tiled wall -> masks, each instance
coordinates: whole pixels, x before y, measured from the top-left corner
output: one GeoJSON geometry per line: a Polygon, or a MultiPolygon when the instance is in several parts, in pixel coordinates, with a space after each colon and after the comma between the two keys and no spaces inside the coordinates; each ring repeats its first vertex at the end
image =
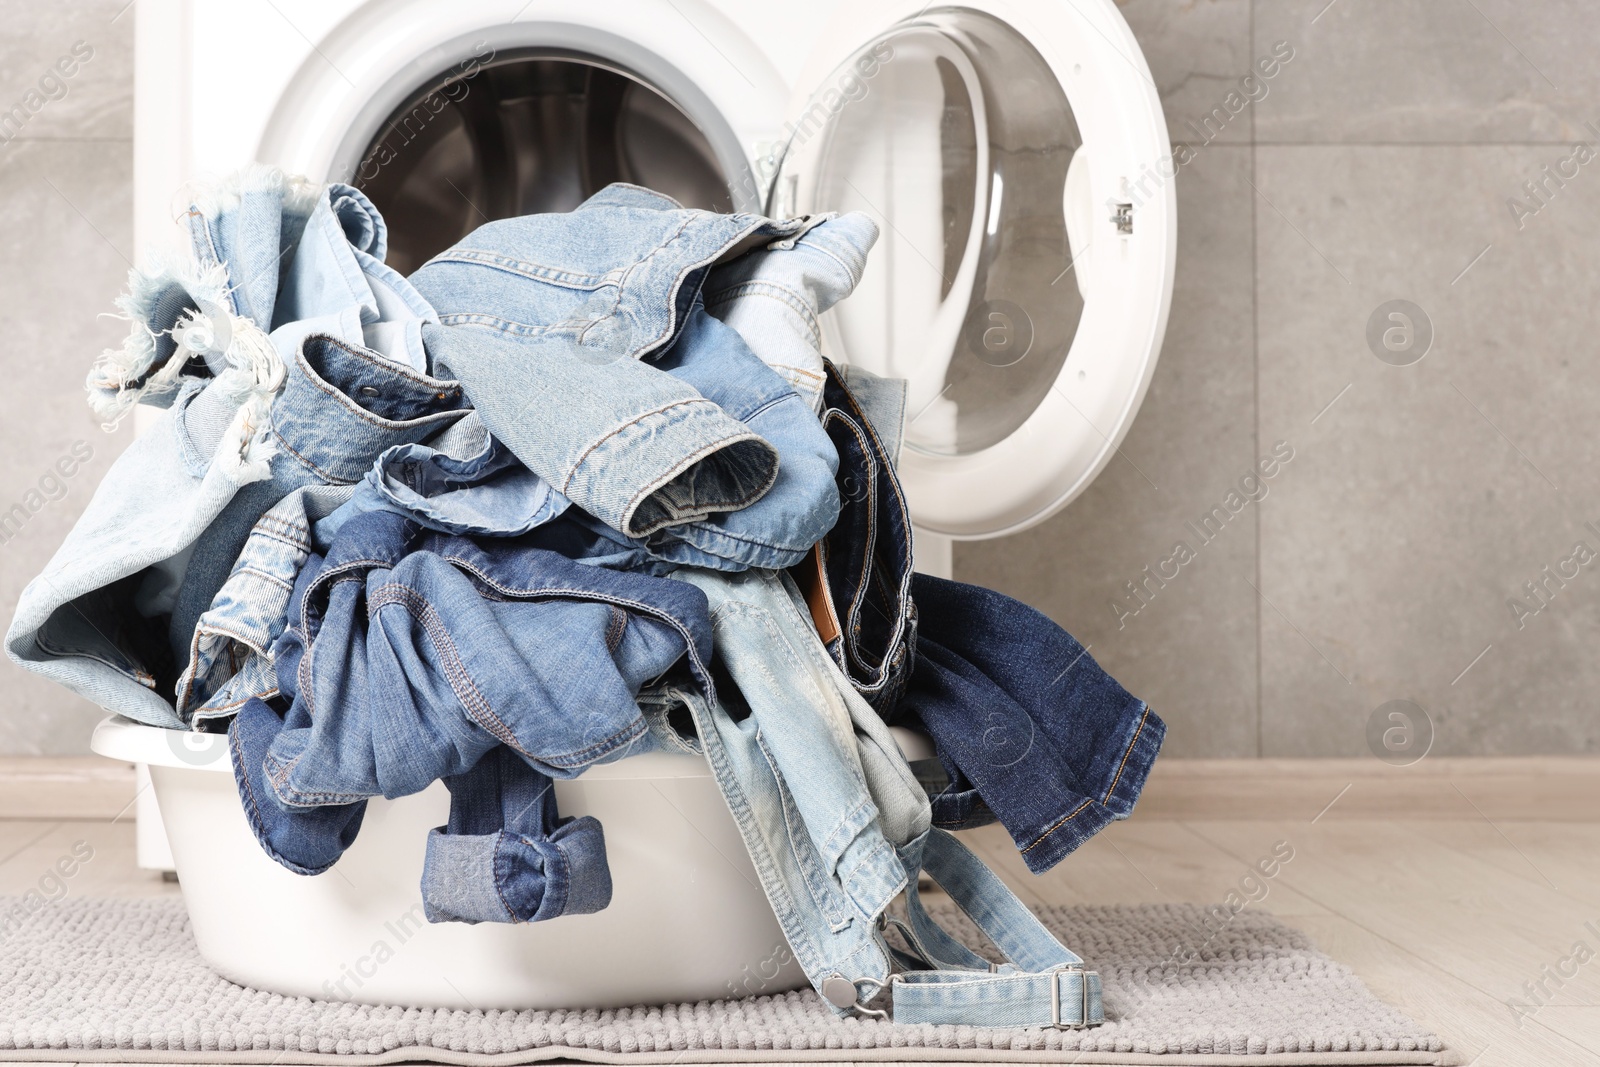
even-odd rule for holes
{"type": "MultiPolygon", "coordinates": [[[[998,587],[1043,609],[1091,645],[1094,656],[1166,716],[1172,755],[1356,756],[1367,752],[1369,719],[1386,701],[1408,699],[1426,709],[1440,754],[1592,752],[1600,747],[1600,563],[1565,563],[1579,540],[1599,551],[1600,475],[1594,462],[1600,378],[1590,323],[1600,282],[1600,166],[1570,164],[1574,143],[1600,140],[1599,7],[1575,0],[1128,0],[1122,8],[1144,47],[1185,162],[1176,179],[1180,222],[1178,279],[1166,344],[1146,403],[1118,458],[1070,509],[1030,533],[956,548],[957,577],[998,587]],[[1415,303],[1432,326],[1431,347],[1376,356],[1366,337],[1373,313],[1391,299],[1415,303]],[[1167,567],[1180,540],[1194,552],[1160,587],[1143,572],[1167,567]],[[1275,474],[1229,497],[1281,441],[1275,474]],[[1228,518],[1207,542],[1190,526],[1218,506],[1228,518]],[[1271,78],[1241,83],[1262,59],[1288,52],[1271,78]],[[1547,181],[1541,201],[1522,188],[1529,179],[1547,181]],[[1550,592],[1535,600],[1524,585],[1539,579],[1550,592]]],[[[43,5],[0,0],[0,104],[18,101],[80,39],[95,53],[0,154],[0,312],[8,317],[10,382],[0,394],[0,511],[25,500],[77,439],[91,443],[95,458],[48,499],[0,552],[0,604],[9,605],[67,530],[128,431],[105,436],[82,404],[81,377],[93,356],[122,332],[105,318],[129,257],[131,25],[122,0],[43,5]]],[[[0,753],[82,751],[96,709],[4,664],[0,753]]]]}
{"type": "Polygon", "coordinates": [[[1595,297],[1600,288],[1600,165],[1565,164],[1568,178],[1535,201],[1522,186],[1600,138],[1599,7],[1576,0],[1130,0],[1122,8],[1143,44],[1166,105],[1171,135],[1194,153],[1178,174],[1178,279],[1165,347],[1147,400],[1117,459],[1066,513],[1016,538],[956,547],[956,575],[1021,596],[1075,632],[1110,671],[1155,705],[1171,726],[1168,753],[1187,756],[1364,756],[1372,713],[1393,699],[1425,708],[1438,754],[1595,753],[1600,742],[1600,556],[1549,581],[1581,540],[1600,553],[1600,452],[1600,361],[1595,357],[1595,297]],[[1388,300],[1412,301],[1432,323],[1432,347],[1378,358],[1367,341],[1369,318],[1388,300]],[[1282,440],[1294,455],[1208,544],[1190,528],[1282,440]],[[1132,599],[1124,586],[1169,559],[1178,540],[1195,550],[1173,579],[1132,599]],[[1239,81],[1281,41],[1294,52],[1270,80],[1239,81]],[[1547,580],[1547,607],[1524,590],[1532,580],[1547,580]],[[1258,100],[1229,115],[1228,93],[1258,100]]]}
{"type": "MultiPolygon", "coordinates": [[[[84,402],[83,379],[90,364],[103,348],[119,343],[127,324],[107,318],[133,257],[131,232],[132,10],[121,13],[128,0],[96,0],[46,4],[0,1],[0,122],[15,104],[30,114],[20,127],[0,127],[0,314],[5,323],[0,411],[0,518],[14,516],[0,526],[0,611],[7,624],[22,587],[40,571],[81,511],[110,463],[131,437],[131,427],[105,433],[84,402]],[[72,451],[78,441],[93,452],[88,463],[75,468],[72,451]]],[[[0,660],[0,755],[65,754],[86,751],[89,730],[101,714],[96,707],[52,684],[0,660]]]]}

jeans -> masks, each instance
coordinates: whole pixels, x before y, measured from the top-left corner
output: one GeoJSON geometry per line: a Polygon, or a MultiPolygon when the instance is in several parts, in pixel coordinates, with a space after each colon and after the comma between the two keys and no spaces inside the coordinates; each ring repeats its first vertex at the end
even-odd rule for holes
{"type": "Polygon", "coordinates": [[[822,422],[839,455],[840,516],[797,575],[819,632],[829,652],[862,697],[884,716],[893,715],[913,666],[918,612],[912,596],[912,533],[908,509],[894,468],[905,383],[856,370],[848,384],[840,369],[825,361],[822,422]],[[869,415],[869,402],[893,436],[882,437],[869,415]]]}
{"type": "Polygon", "coordinates": [[[919,724],[933,737],[948,780],[932,799],[935,825],[954,829],[983,824],[995,816],[1006,827],[1030,870],[1042,874],[1110,822],[1130,815],[1165,735],[1164,722],[1101,669],[1076,640],[1045,616],[1003,594],[918,573],[911,589],[920,613],[916,665],[896,715],[919,724]]]}
{"type": "Polygon", "coordinates": [[[988,1026],[1093,1024],[1103,1019],[1098,976],[1083,970],[1081,959],[1062,946],[985,865],[944,831],[930,826],[928,801],[877,713],[860,698],[816,641],[801,595],[785,574],[754,570],[734,575],[684,569],[674,576],[704,590],[710,603],[716,643],[717,694],[671,690],[662,697],[689,711],[700,743],[795,957],[835,1012],[869,1011],[868,1002],[891,986],[896,1021],[988,1026]],[[1011,962],[993,969],[934,923],[920,902],[915,880],[922,869],[929,873],[1011,962]],[[904,921],[887,917],[888,904],[903,891],[907,903],[904,921]],[[908,947],[892,947],[881,931],[893,921],[908,947]],[[904,969],[889,981],[894,964],[904,969]]]}
{"type": "Polygon", "coordinates": [[[713,268],[704,285],[706,306],[712,314],[740,333],[758,357],[785,378],[814,412],[821,402],[824,374],[819,317],[855,289],[865,268],[867,254],[878,237],[877,227],[866,214],[855,212],[841,216],[824,218],[789,240],[753,251],[713,268]]]}

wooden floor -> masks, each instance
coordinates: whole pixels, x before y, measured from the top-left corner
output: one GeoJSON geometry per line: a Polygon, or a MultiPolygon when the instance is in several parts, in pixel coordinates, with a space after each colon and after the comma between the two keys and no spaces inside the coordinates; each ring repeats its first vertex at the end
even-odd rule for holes
{"type": "MultiPolygon", "coordinates": [[[[1472,773],[1436,769],[1429,788],[1375,802],[1393,778],[1371,778],[1337,765],[1282,770],[1294,786],[1253,788],[1209,765],[1176,766],[1149,787],[1150,809],[1108,829],[1043,878],[1026,873],[1007,837],[991,828],[965,836],[1029,903],[1215,902],[1223,899],[1281,841],[1294,850],[1256,906],[1306,931],[1324,951],[1353,968],[1379,996],[1436,1030],[1473,1067],[1509,1065],[1600,1065],[1600,806],[1584,793],[1544,796],[1538,806],[1517,799],[1527,790],[1538,790],[1573,764],[1545,768],[1522,761],[1525,790],[1472,773]],[[1227,789],[1205,787],[1221,776],[1230,783],[1227,789]]],[[[131,817],[116,819],[0,818],[0,894],[33,889],[60,857],[93,850],[66,883],[72,895],[175,894],[178,887],[134,866],[131,817]]],[[[1600,782],[1600,773],[1586,773],[1585,790],[1600,782]]],[[[0,814],[22,815],[13,801],[0,814]]]]}

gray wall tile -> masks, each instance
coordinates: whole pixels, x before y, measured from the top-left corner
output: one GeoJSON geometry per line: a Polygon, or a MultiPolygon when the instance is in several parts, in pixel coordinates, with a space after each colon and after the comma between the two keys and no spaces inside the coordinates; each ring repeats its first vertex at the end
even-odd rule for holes
{"type": "MultiPolygon", "coordinates": [[[[89,411],[83,389],[84,373],[102,349],[119,343],[127,325],[103,315],[125,282],[131,245],[131,144],[122,142],[18,142],[0,150],[0,307],[8,308],[7,387],[0,394],[0,494],[0,539],[0,598],[6,625],[22,587],[40,572],[131,435],[127,428],[107,435],[89,411]],[[61,479],[54,465],[82,441],[93,457],[69,478],[61,479]]],[[[102,712],[58,686],[0,659],[0,687],[6,694],[5,714],[0,716],[0,754],[74,754],[86,751],[89,729],[102,712]]]]}
{"type": "Polygon", "coordinates": [[[1177,280],[1165,346],[1141,413],[1122,446],[1122,452],[1078,500],[1048,522],[1015,537],[956,545],[956,578],[1001,590],[1044,611],[1090,647],[1092,656],[1137,695],[1149,701],[1170,725],[1167,752],[1187,756],[1244,756],[1256,753],[1255,604],[1255,515],[1248,507],[1205,545],[1186,524],[1219,503],[1256,461],[1251,323],[1252,275],[1250,149],[1215,144],[1200,151],[1178,176],[1179,243],[1177,280]],[[1164,587],[1156,588],[1143,608],[1125,592],[1125,583],[1143,579],[1142,569],[1169,558],[1176,542],[1186,541],[1196,554],[1164,587]]]}
{"type": "Polygon", "coordinates": [[[1584,124],[1599,120],[1600,73],[1591,56],[1600,26],[1600,8],[1586,0],[1333,0],[1256,0],[1254,42],[1258,50],[1277,40],[1290,41],[1297,54],[1256,114],[1256,136],[1259,142],[1399,142],[1557,141],[1596,137],[1584,124]]]}
{"type": "Polygon", "coordinates": [[[1261,513],[1261,590],[1280,610],[1262,614],[1261,649],[1264,755],[1357,755],[1366,748],[1364,726],[1373,709],[1393,698],[1414,699],[1435,717],[1440,754],[1592,752],[1600,748],[1595,692],[1600,692],[1600,556],[1519,628],[1506,601],[1583,541],[1600,554],[1600,490],[1600,445],[1584,430],[1600,403],[1588,310],[1600,293],[1600,252],[1591,236],[1600,210],[1600,182],[1583,172],[1519,231],[1503,203],[1521,176],[1538,171],[1553,153],[1543,146],[1257,147],[1257,183],[1275,208],[1257,207],[1261,435],[1304,439],[1303,456],[1261,513]],[[1398,297],[1421,306],[1435,334],[1421,362],[1393,367],[1370,352],[1365,333],[1375,308],[1398,297]]]}
{"type": "Polygon", "coordinates": [[[5,28],[0,34],[0,142],[12,137],[27,139],[129,138],[132,130],[132,40],[134,17],[127,0],[76,0],[70,3],[32,3],[19,0],[0,0],[0,17],[5,28]]]}
{"type": "Polygon", "coordinates": [[[1251,73],[1249,0],[1127,0],[1120,9],[1140,42],[1161,98],[1172,140],[1186,142],[1249,143],[1250,121],[1248,109],[1238,102],[1261,94],[1261,89],[1241,85],[1241,79],[1251,73]],[[1230,102],[1229,93],[1239,94],[1230,102]]]}

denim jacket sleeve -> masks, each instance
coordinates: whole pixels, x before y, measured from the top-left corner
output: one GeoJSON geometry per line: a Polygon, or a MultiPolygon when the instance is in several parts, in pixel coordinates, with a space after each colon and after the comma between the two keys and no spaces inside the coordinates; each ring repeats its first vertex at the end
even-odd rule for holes
{"type": "Polygon", "coordinates": [[[485,426],[527,466],[573,502],[630,537],[643,537],[657,530],[744,507],[766,494],[777,478],[778,454],[774,447],[681,380],[623,354],[586,351],[558,333],[511,342],[490,331],[464,326],[428,326],[423,329],[424,342],[433,360],[462,381],[485,426]],[[551,421],[559,421],[562,433],[549,433],[551,421]]]}

